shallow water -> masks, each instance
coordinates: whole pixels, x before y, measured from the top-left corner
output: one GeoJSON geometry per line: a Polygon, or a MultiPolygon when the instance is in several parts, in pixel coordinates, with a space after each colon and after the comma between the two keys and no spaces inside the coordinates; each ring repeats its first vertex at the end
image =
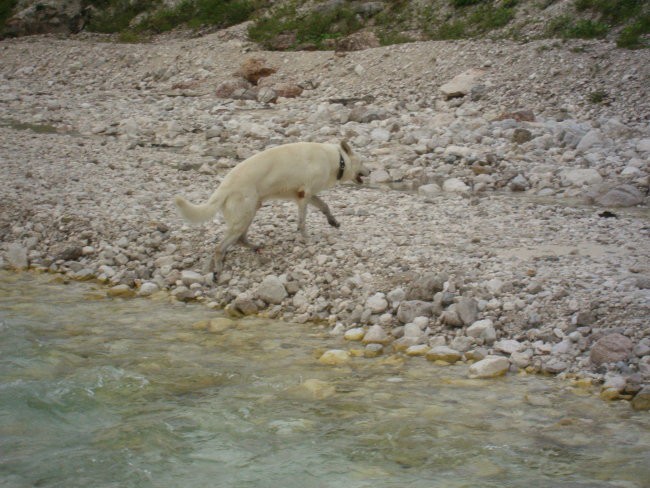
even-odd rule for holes
{"type": "Polygon", "coordinates": [[[605,403],[590,393],[560,381],[542,377],[512,376],[495,380],[466,380],[466,365],[439,367],[420,359],[356,358],[346,367],[322,366],[315,360],[324,349],[350,347],[314,325],[298,325],[256,319],[239,321],[210,333],[200,321],[221,316],[199,305],[171,304],[161,299],[107,299],[101,287],[80,283],[63,284],[50,276],[25,274],[0,274],[0,487],[374,487],[601,487],[643,487],[650,478],[650,414],[631,410],[626,402],[605,403]]]}

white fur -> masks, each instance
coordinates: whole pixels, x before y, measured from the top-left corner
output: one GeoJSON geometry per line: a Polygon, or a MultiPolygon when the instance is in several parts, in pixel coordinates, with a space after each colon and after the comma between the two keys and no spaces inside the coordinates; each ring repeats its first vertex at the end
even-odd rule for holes
{"type": "Polygon", "coordinates": [[[194,205],[178,195],[175,202],[183,217],[192,222],[204,222],[213,218],[218,211],[222,211],[227,227],[225,236],[217,248],[209,266],[212,271],[219,271],[229,247],[237,241],[255,249],[246,239],[246,233],[257,211],[265,200],[282,199],[295,200],[299,209],[298,230],[305,236],[306,204],[314,205],[324,213],[331,225],[338,227],[338,223],[331,213],[326,203],[317,197],[317,193],[333,186],[340,181],[356,180],[360,183],[360,177],[369,174],[345,142],[340,145],[302,142],[273,147],[255,155],[240,163],[228,173],[220,185],[203,205],[194,205]],[[345,170],[341,179],[337,180],[341,154],[345,162],[345,170]]]}

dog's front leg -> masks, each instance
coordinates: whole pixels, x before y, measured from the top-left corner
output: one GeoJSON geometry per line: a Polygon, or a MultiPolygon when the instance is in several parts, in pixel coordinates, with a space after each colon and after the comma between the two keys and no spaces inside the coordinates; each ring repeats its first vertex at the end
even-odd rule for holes
{"type": "Polygon", "coordinates": [[[326,217],[329,224],[334,227],[339,228],[340,224],[332,214],[326,202],[317,196],[315,195],[309,199],[309,203],[319,209],[326,217]]]}

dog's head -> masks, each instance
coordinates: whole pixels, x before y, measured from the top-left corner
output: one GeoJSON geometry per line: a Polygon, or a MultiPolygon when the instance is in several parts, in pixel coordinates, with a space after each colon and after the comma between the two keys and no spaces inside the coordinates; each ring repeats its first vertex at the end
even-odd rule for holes
{"type": "Polygon", "coordinates": [[[352,180],[359,184],[362,184],[364,178],[370,175],[370,171],[363,165],[356,154],[352,150],[347,141],[342,141],[339,146],[346,157],[346,165],[350,168],[346,168],[343,179],[346,180],[352,180]]]}

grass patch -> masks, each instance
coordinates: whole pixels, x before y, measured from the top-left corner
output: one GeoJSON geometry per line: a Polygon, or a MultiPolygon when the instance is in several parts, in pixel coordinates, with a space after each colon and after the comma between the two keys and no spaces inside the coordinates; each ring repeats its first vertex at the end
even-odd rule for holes
{"type": "Polygon", "coordinates": [[[486,32],[500,28],[505,26],[514,18],[515,14],[514,8],[501,7],[497,8],[485,5],[478,8],[470,15],[469,20],[471,24],[475,25],[479,32],[486,32]]]}
{"type": "Polygon", "coordinates": [[[86,27],[88,31],[103,33],[113,33],[120,32],[127,29],[135,17],[144,12],[151,10],[159,5],[160,0],[145,0],[137,2],[132,2],[129,0],[89,0],[83,3],[87,6],[96,7],[86,27]]]}
{"type": "Polygon", "coordinates": [[[608,97],[608,95],[605,91],[601,90],[597,90],[599,91],[591,92],[587,97],[590,102],[596,104],[600,104],[604,102],[608,97]]]}
{"type": "Polygon", "coordinates": [[[12,16],[13,10],[17,3],[17,0],[0,0],[0,28],[3,28],[7,20],[12,16]]]}
{"type": "Polygon", "coordinates": [[[295,36],[294,47],[307,44],[319,48],[327,47],[324,41],[340,38],[356,32],[362,27],[362,23],[354,12],[343,3],[329,8],[309,12],[302,15],[297,14],[295,5],[286,5],[268,16],[261,18],[249,28],[249,35],[251,39],[269,48],[273,48],[275,40],[281,35],[289,34],[295,36]]]}
{"type": "Polygon", "coordinates": [[[650,15],[643,15],[640,19],[620,31],[617,41],[618,48],[636,49],[649,47],[649,42],[647,38],[643,40],[642,36],[650,34],[650,15]]]}
{"type": "Polygon", "coordinates": [[[609,30],[609,26],[600,22],[587,19],[583,19],[568,28],[565,32],[565,37],[571,38],[592,39],[605,37],[609,30]]]}
{"type": "Polygon", "coordinates": [[[552,19],[546,29],[546,36],[551,37],[574,38],[591,39],[604,37],[609,32],[609,26],[601,22],[590,20],[580,20],[574,23],[571,17],[567,15],[563,15],[552,19]]]}
{"type": "Polygon", "coordinates": [[[469,6],[476,5],[483,3],[491,3],[491,0],[451,0],[451,5],[456,8],[461,8],[469,6]]]}
{"type": "Polygon", "coordinates": [[[223,1],[205,0],[184,0],[173,7],[167,8],[161,8],[162,0],[143,0],[139,1],[123,0],[88,0],[86,4],[96,7],[96,12],[91,19],[87,29],[94,32],[111,33],[120,32],[127,36],[126,31],[159,33],[166,32],[181,26],[187,26],[193,28],[205,25],[225,27],[247,20],[258,7],[258,2],[251,0],[227,0],[223,1]],[[143,12],[152,12],[134,26],[132,24],[135,18],[143,12]]]}
{"type": "Polygon", "coordinates": [[[647,3],[647,0],[575,0],[575,8],[580,12],[588,10],[600,14],[600,19],[615,25],[619,24],[637,15],[641,12],[643,5],[647,3]]]}
{"type": "Polygon", "coordinates": [[[462,39],[466,37],[466,24],[462,21],[457,21],[453,22],[447,22],[440,25],[434,35],[434,39],[447,40],[462,39]]]}

